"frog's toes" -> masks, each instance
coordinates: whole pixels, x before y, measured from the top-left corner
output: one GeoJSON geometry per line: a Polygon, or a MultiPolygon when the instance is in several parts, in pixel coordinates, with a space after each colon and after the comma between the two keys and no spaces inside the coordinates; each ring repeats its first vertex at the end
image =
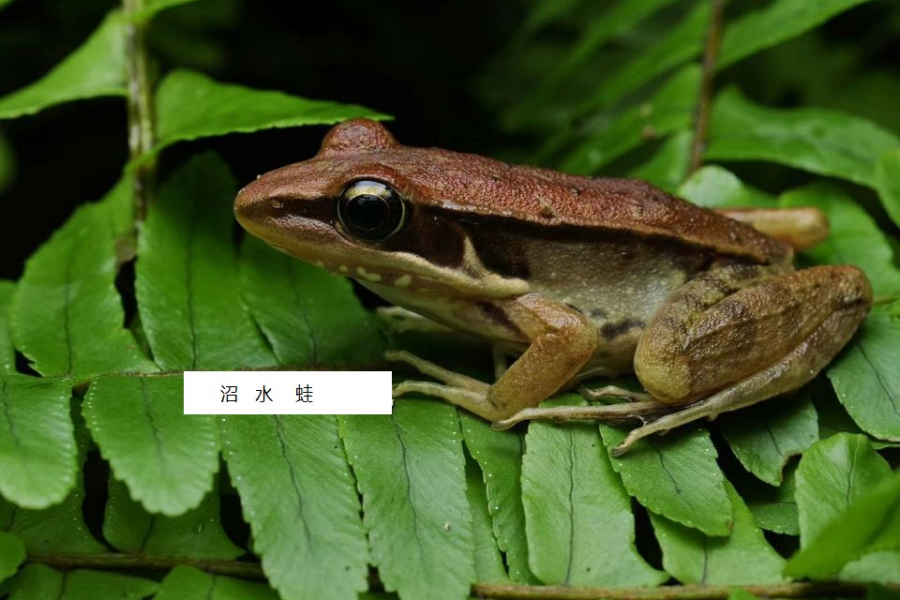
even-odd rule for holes
{"type": "Polygon", "coordinates": [[[583,397],[589,400],[599,400],[603,398],[619,398],[627,400],[631,402],[649,402],[654,400],[648,393],[637,392],[616,386],[612,385],[608,385],[600,388],[591,388],[584,386],[579,387],[577,391],[583,397]]]}
{"type": "MultiPolygon", "coordinates": [[[[540,418],[542,417],[542,409],[538,408],[527,408],[520,411],[508,418],[495,421],[491,425],[492,429],[496,431],[502,431],[507,430],[524,421],[540,418]]],[[[554,420],[561,422],[568,419],[557,417],[554,420]]]]}
{"type": "Polygon", "coordinates": [[[454,372],[405,351],[389,351],[385,353],[385,358],[390,361],[407,363],[423,374],[434,378],[443,383],[446,387],[457,388],[478,393],[482,396],[486,396],[491,385],[468,376],[454,372]]]}
{"type": "Polygon", "coordinates": [[[416,394],[422,394],[439,398],[449,403],[472,410],[472,406],[480,406],[486,403],[486,391],[482,392],[446,385],[440,383],[420,381],[404,381],[393,386],[392,391],[392,397],[397,398],[411,393],[416,394]]]}

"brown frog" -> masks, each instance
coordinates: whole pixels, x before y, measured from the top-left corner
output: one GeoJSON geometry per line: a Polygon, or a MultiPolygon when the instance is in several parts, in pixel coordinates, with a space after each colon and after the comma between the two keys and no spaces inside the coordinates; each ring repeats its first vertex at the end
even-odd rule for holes
{"type": "Polygon", "coordinates": [[[315,158],[267,173],[240,191],[235,203],[236,217],[247,230],[285,253],[356,280],[390,302],[445,325],[481,337],[517,360],[492,384],[455,373],[404,352],[392,352],[388,358],[409,363],[438,381],[405,381],[394,387],[394,397],[413,392],[436,396],[506,428],[526,418],[643,420],[616,451],[621,454],[640,437],[782,395],[807,383],[845,346],[870,308],[872,296],[868,278],[854,266],[822,266],[794,271],[793,248],[811,245],[827,235],[827,221],[815,209],[710,211],[693,205],[640,181],[581,177],[533,167],[513,166],[481,156],[402,146],[381,124],[360,118],[333,127],[315,158]],[[588,377],[616,375],[634,371],[646,393],[609,387],[585,393],[591,398],[613,395],[630,401],[606,406],[537,407],[540,402],[588,377]]]}

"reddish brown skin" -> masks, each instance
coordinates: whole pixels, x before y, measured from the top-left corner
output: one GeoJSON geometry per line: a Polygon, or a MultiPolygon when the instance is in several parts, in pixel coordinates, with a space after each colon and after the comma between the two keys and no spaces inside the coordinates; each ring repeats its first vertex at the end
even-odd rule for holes
{"type": "Polygon", "coordinates": [[[674,197],[643,181],[622,179],[582,177],[529,166],[514,166],[485,157],[433,148],[416,148],[402,145],[379,123],[365,119],[354,119],[334,127],[324,139],[320,150],[314,158],[273,171],[240,191],[243,201],[248,204],[255,198],[284,198],[300,199],[337,198],[345,186],[354,180],[369,179],[387,181],[403,196],[417,204],[441,206],[443,200],[452,202],[454,210],[476,214],[507,217],[544,226],[573,226],[624,232],[666,239],[763,264],[789,262],[793,252],[788,245],[765,235],[751,227],[674,197]]]}
{"type": "Polygon", "coordinates": [[[333,127],[315,158],[270,172],[242,190],[235,202],[236,216],[248,230],[293,256],[360,278],[383,297],[465,331],[477,332],[521,355],[492,386],[401,353],[394,354],[442,383],[405,381],[397,386],[395,397],[411,392],[437,396],[507,428],[525,418],[655,419],[631,432],[616,453],[621,453],[640,437],[753,404],[798,388],[818,373],[851,337],[871,306],[871,289],[865,275],[853,266],[816,267],[792,273],[792,247],[813,244],[828,232],[825,217],[813,210],[803,219],[770,211],[729,212],[787,240],[781,242],[743,223],[690,204],[639,181],[579,177],[532,167],[516,167],[481,156],[401,146],[382,125],[359,119],[333,127]],[[385,240],[365,244],[347,233],[335,205],[350,183],[373,179],[389,185],[412,206],[407,225],[385,240]],[[633,368],[650,399],[624,405],[535,408],[540,402],[585,375],[622,373],[633,368]],[[505,217],[514,227],[498,226],[505,217]],[[514,259],[522,259],[520,276],[514,259]]]}

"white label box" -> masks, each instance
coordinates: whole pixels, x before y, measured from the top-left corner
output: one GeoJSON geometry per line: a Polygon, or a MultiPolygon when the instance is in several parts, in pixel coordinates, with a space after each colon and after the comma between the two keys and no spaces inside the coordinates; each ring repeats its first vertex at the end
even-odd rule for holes
{"type": "Polygon", "coordinates": [[[389,415],[392,410],[392,373],[388,371],[185,371],[184,376],[184,415],[389,415]]]}

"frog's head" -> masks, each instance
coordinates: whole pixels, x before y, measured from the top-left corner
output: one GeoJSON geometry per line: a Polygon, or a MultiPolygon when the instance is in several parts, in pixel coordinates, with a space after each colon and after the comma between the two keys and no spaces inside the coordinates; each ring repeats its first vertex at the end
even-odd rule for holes
{"type": "Polygon", "coordinates": [[[355,119],[335,126],[324,139],[320,150],[314,158],[269,172],[239,191],[234,207],[237,219],[246,230],[287,254],[366,283],[424,292],[492,295],[509,290],[494,290],[500,278],[484,269],[472,247],[460,217],[478,218],[476,213],[455,200],[466,196],[467,186],[478,180],[478,170],[506,167],[497,161],[435,149],[410,148],[399,144],[383,126],[371,120],[355,119]]]}

